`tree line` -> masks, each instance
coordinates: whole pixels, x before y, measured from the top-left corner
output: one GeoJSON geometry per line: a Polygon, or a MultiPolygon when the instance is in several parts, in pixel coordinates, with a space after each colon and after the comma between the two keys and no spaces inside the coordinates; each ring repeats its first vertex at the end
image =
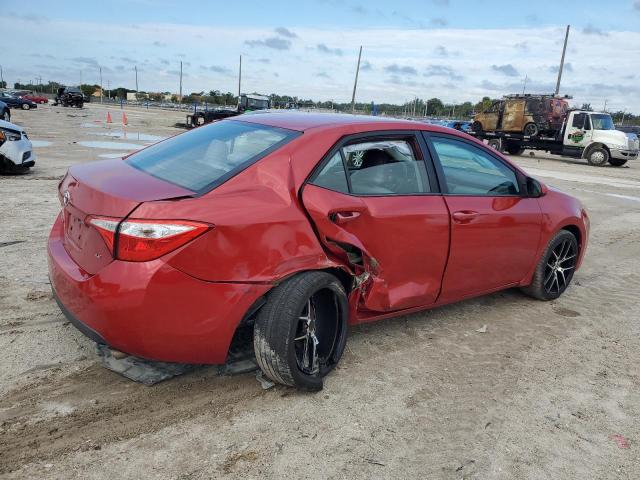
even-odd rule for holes
{"type": "MultiPolygon", "coordinates": [[[[469,101],[458,103],[447,103],[436,97],[425,99],[416,98],[402,104],[363,102],[356,102],[355,107],[356,112],[360,113],[407,117],[424,117],[470,119],[474,113],[481,112],[487,109],[496,100],[486,96],[476,103],[469,101]]],[[[192,92],[183,96],[181,100],[178,95],[167,92],[137,92],[138,99],[142,101],[147,99],[151,101],[193,104],[208,104],[212,106],[235,106],[239,103],[237,95],[231,92],[223,92],[219,90],[192,92]]],[[[318,108],[347,113],[351,112],[351,102],[316,101],[295,96],[281,95],[273,93],[270,97],[273,108],[318,108]]],[[[46,84],[15,83],[14,88],[18,90],[26,90],[50,93],[55,93],[59,87],[65,86],[57,82],[50,81],[46,84]]],[[[640,125],[640,115],[634,115],[624,111],[610,112],[615,124],[620,124],[624,118],[624,124],[633,125],[640,125]]],[[[103,97],[109,96],[116,99],[126,99],[128,93],[135,93],[135,90],[122,87],[118,87],[108,90],[103,90],[103,97]]],[[[83,84],[79,87],[85,95],[91,97],[95,92],[99,92],[100,86],[96,84],[83,84]]],[[[590,104],[581,104],[581,110],[593,110],[590,104]]]]}

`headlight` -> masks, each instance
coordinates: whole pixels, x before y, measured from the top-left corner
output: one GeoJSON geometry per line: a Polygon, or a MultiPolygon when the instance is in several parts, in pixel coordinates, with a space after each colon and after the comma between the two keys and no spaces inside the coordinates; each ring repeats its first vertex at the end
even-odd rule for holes
{"type": "Polygon", "coordinates": [[[21,133],[17,131],[6,129],[0,128],[0,141],[3,141],[2,142],[6,140],[13,141],[17,141],[21,139],[21,133]]]}

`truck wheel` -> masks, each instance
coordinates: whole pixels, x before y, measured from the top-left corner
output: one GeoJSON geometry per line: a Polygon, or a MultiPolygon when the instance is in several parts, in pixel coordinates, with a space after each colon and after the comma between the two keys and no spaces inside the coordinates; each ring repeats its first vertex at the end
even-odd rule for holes
{"type": "Polygon", "coordinates": [[[524,128],[522,133],[526,136],[533,137],[537,136],[539,132],[538,126],[534,123],[527,123],[524,128]]]}
{"type": "Polygon", "coordinates": [[[481,122],[477,121],[474,121],[471,126],[471,130],[476,133],[481,133],[483,130],[481,122]]]}
{"type": "Polygon", "coordinates": [[[346,343],[348,311],[347,295],[340,281],[334,276],[325,272],[316,271],[300,273],[283,282],[270,292],[266,303],[258,313],[254,328],[254,346],[257,362],[264,374],[275,382],[309,391],[322,390],[324,377],[336,366],[342,355],[346,343]]]}
{"type": "Polygon", "coordinates": [[[487,143],[489,147],[494,149],[500,152],[502,151],[502,143],[501,139],[491,139],[487,143]]]}
{"type": "Polygon", "coordinates": [[[590,149],[586,157],[589,164],[593,166],[604,166],[610,160],[610,156],[607,150],[601,147],[596,146],[590,149]]]}
{"type": "Polygon", "coordinates": [[[618,167],[625,165],[627,162],[627,160],[625,159],[617,159],[611,158],[607,161],[613,166],[618,167]]]}
{"type": "Polygon", "coordinates": [[[507,143],[505,150],[511,155],[521,155],[524,151],[525,149],[519,145],[511,143],[507,143]]]}

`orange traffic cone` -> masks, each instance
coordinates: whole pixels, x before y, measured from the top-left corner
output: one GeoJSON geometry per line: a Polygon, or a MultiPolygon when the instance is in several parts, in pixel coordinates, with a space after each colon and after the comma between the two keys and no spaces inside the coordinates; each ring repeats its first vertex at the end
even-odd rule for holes
{"type": "Polygon", "coordinates": [[[122,117],[122,123],[123,125],[127,125],[128,124],[126,114],[127,113],[123,112],[122,117]]]}
{"type": "Polygon", "coordinates": [[[106,123],[108,124],[112,123],[112,118],[109,111],[108,113],[107,111],[106,123]]]}

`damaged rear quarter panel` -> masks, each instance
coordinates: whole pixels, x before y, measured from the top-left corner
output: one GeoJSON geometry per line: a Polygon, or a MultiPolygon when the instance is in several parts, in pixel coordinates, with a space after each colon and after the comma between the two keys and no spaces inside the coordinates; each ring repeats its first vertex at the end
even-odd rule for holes
{"type": "Polygon", "coordinates": [[[318,240],[308,219],[298,200],[290,162],[291,147],[298,139],[248,168],[243,172],[197,200],[186,199],[175,202],[150,202],[142,204],[134,214],[146,218],[165,218],[169,207],[173,218],[182,219],[195,219],[215,225],[212,229],[189,244],[166,257],[169,264],[182,271],[202,280],[222,282],[276,282],[293,273],[304,270],[322,269],[337,266],[327,256],[318,240]],[[203,208],[203,203],[208,204],[210,208],[203,208]]]}

